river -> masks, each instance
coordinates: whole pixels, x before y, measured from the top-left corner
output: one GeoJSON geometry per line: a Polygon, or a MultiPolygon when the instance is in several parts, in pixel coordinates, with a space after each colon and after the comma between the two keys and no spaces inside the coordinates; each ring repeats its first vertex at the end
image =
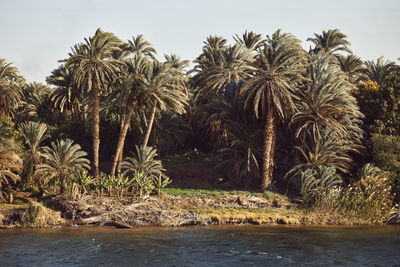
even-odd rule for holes
{"type": "Polygon", "coordinates": [[[26,229],[0,230],[0,266],[304,266],[400,266],[400,226],[358,227],[252,226],[248,225],[240,226],[200,227],[168,228],[147,227],[127,230],[93,227],[76,227],[45,229],[26,229]]]}

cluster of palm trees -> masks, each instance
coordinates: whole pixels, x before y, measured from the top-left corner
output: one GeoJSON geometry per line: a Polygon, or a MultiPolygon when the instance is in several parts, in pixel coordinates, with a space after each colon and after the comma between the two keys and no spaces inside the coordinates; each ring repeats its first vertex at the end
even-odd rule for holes
{"type": "Polygon", "coordinates": [[[71,140],[70,129],[64,125],[68,122],[83,122],[82,135],[87,131],[92,135],[92,172],[96,181],[100,181],[100,157],[109,157],[100,153],[105,143],[114,145],[109,177],[117,176],[125,165],[133,171],[141,171],[132,165],[134,161],[132,157],[123,163],[125,152],[134,150],[125,144],[128,140],[136,145],[136,157],[149,158],[149,166],[161,168],[155,161],[158,152],[147,144],[155,145],[160,153],[174,152],[177,146],[188,150],[194,142],[206,149],[216,151],[219,159],[218,166],[228,166],[238,185],[258,184],[262,190],[270,189],[284,178],[301,180],[305,172],[316,175],[328,168],[330,177],[340,177],[341,181],[352,175],[354,164],[353,155],[363,149],[362,113],[357,101],[369,87],[383,87],[387,78],[399,69],[395,63],[379,58],[376,62],[370,61],[364,62],[352,53],[346,36],[337,29],[325,31],[308,39],[314,45],[308,52],[302,48],[300,40],[293,35],[279,30],[264,38],[261,34],[246,31],[242,36],[236,35],[234,44],[219,36],[208,36],[200,55],[194,60],[193,70],[185,71],[189,64],[175,55],[166,55],[163,61],[156,59],[156,49],[140,34],[125,43],[113,34],[98,29],[93,36],[72,47],[67,59],[60,60],[60,65],[46,80],[50,86],[36,83],[27,84],[10,63],[0,59],[0,114],[4,139],[0,143],[1,185],[7,185],[23,176],[22,185],[34,176],[40,181],[60,180],[60,192],[65,190],[66,181],[71,173],[86,171],[90,168],[86,152],[71,140]],[[112,128],[112,140],[99,140],[107,126],[112,128]],[[21,154],[18,147],[18,137],[23,141],[26,153],[21,154]],[[15,152],[2,155],[2,151],[15,152]]]}

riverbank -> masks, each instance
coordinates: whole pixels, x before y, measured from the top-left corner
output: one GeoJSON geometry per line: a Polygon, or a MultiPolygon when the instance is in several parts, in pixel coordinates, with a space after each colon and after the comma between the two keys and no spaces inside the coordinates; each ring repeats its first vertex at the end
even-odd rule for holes
{"type": "Polygon", "coordinates": [[[6,228],[15,227],[48,227],[62,225],[86,225],[113,226],[121,228],[131,228],[137,226],[173,226],[196,225],[245,224],[283,224],[306,225],[364,225],[373,223],[349,213],[343,213],[339,211],[305,207],[282,195],[271,193],[252,193],[236,191],[217,191],[213,194],[199,190],[189,190],[169,189],[160,196],[132,197],[125,196],[123,200],[115,197],[106,197],[100,198],[94,195],[83,195],[78,200],[60,196],[44,199],[40,203],[36,200],[28,197],[25,203],[0,206],[0,227],[6,228]]]}

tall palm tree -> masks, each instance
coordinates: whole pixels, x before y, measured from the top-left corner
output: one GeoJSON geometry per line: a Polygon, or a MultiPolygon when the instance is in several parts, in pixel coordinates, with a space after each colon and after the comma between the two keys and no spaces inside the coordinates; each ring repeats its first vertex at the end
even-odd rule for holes
{"type": "Polygon", "coordinates": [[[0,59],[0,116],[12,115],[10,112],[21,104],[21,95],[20,88],[19,84],[14,81],[18,80],[19,75],[17,69],[11,65],[13,63],[7,63],[5,59],[0,59]]]}
{"type": "Polygon", "coordinates": [[[376,62],[372,61],[366,61],[365,64],[364,75],[365,73],[366,77],[373,81],[377,82],[379,86],[382,86],[384,82],[389,76],[392,72],[399,68],[398,67],[394,62],[387,60],[385,62],[383,57],[379,57],[376,62]]]}
{"type": "Polygon", "coordinates": [[[126,61],[126,71],[123,77],[120,84],[112,94],[116,97],[121,115],[120,122],[120,131],[116,151],[114,155],[113,164],[109,175],[114,176],[117,169],[118,163],[122,161],[122,156],[126,135],[136,108],[138,103],[141,102],[145,89],[143,85],[145,77],[149,67],[149,61],[143,56],[132,57],[126,61]]]}
{"type": "Polygon", "coordinates": [[[180,115],[185,111],[185,107],[188,101],[188,96],[186,88],[186,81],[180,70],[174,68],[168,63],[154,62],[148,76],[145,78],[146,97],[151,103],[150,117],[148,120],[148,124],[142,146],[142,151],[146,148],[150,135],[157,110],[162,111],[167,109],[171,109],[180,115]]]}
{"type": "Polygon", "coordinates": [[[116,151],[114,157],[110,175],[114,176],[116,171],[119,172],[123,156],[122,157],[126,135],[132,119],[133,115],[144,89],[143,84],[143,80],[149,70],[150,61],[155,59],[156,50],[152,47],[150,43],[144,39],[143,35],[132,36],[132,41],[130,40],[124,45],[123,49],[127,54],[133,56],[127,59],[124,59],[125,64],[124,68],[125,70],[117,90],[111,96],[118,95],[118,107],[120,111],[120,131],[116,151]]]}
{"type": "Polygon", "coordinates": [[[85,39],[85,53],[78,53],[71,56],[66,63],[66,67],[75,66],[76,68],[75,76],[76,82],[80,87],[92,92],[93,98],[93,126],[92,130],[93,140],[93,155],[94,177],[97,181],[99,178],[99,147],[100,143],[99,132],[99,127],[100,119],[99,115],[100,105],[99,96],[101,91],[106,89],[107,85],[115,78],[115,74],[120,70],[121,62],[111,57],[114,51],[121,49],[122,43],[119,38],[112,34],[113,33],[104,32],[98,29],[93,38],[85,39]]]}
{"type": "Polygon", "coordinates": [[[26,123],[22,124],[19,128],[19,132],[20,132],[28,148],[27,152],[24,159],[24,183],[28,182],[31,176],[35,171],[37,165],[39,164],[41,152],[41,143],[45,140],[50,137],[46,132],[47,130],[47,125],[43,123],[31,122],[26,123]]]}
{"type": "Polygon", "coordinates": [[[73,144],[73,141],[69,139],[59,140],[51,143],[51,147],[44,147],[42,155],[43,161],[42,163],[38,165],[36,170],[35,175],[42,177],[46,176],[46,180],[49,180],[53,178],[60,178],[60,194],[64,194],[65,188],[66,180],[70,174],[76,174],[90,169],[90,161],[86,159],[87,153],[81,149],[80,144],[73,144]]]}
{"type": "Polygon", "coordinates": [[[343,34],[339,29],[331,29],[327,31],[323,31],[321,35],[314,32],[314,38],[308,38],[307,41],[311,41],[315,45],[314,52],[324,51],[327,55],[336,55],[337,52],[346,52],[351,53],[351,49],[349,48],[350,42],[346,40],[347,35],[343,34]]]}
{"type": "Polygon", "coordinates": [[[242,89],[242,93],[245,102],[245,106],[251,108],[257,118],[261,117],[265,120],[264,129],[264,138],[263,171],[261,189],[266,190],[270,185],[274,167],[274,154],[276,139],[276,131],[278,122],[284,121],[290,113],[296,108],[293,99],[293,93],[304,69],[306,54],[302,48],[298,39],[293,35],[277,30],[267,41],[257,57],[259,64],[255,77],[246,82],[242,89]]]}

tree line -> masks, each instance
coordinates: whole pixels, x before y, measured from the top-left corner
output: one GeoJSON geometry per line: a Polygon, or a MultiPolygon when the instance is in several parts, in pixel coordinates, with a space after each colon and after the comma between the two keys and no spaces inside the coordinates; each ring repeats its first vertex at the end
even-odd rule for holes
{"type": "Polygon", "coordinates": [[[70,174],[90,169],[95,181],[100,182],[100,169],[109,173],[109,179],[123,172],[130,161],[136,164],[129,169],[140,172],[138,166],[151,165],[159,155],[164,156],[196,148],[202,151],[216,153],[215,165],[229,170],[235,187],[257,187],[263,190],[281,190],[285,188],[294,194],[300,194],[314,199],[330,188],[343,187],[361,181],[360,171],[382,177],[381,169],[388,172],[388,184],[393,192],[400,192],[400,160],[398,155],[400,130],[399,106],[400,102],[399,66],[381,57],[375,61],[363,61],[351,51],[347,36],[337,29],[325,31],[308,39],[313,45],[308,51],[302,48],[301,41],[292,34],[278,30],[271,35],[264,36],[250,31],[235,36],[232,45],[221,36],[208,36],[200,55],[193,61],[194,67],[188,70],[189,62],[173,54],[158,60],[155,48],[140,34],[124,42],[113,34],[98,29],[94,35],[73,46],[67,58],[59,61],[60,65],[46,79],[47,84],[27,83],[15,67],[4,59],[0,60],[0,109],[2,138],[0,143],[1,179],[2,188],[12,188],[15,184],[24,185],[37,181],[37,186],[44,186],[47,180],[58,179],[62,192],[70,174]],[[369,162],[375,163],[380,169],[373,165],[363,165],[369,162]],[[132,158],[123,156],[133,151],[132,158]],[[99,164],[107,161],[111,164],[99,164]]]}

